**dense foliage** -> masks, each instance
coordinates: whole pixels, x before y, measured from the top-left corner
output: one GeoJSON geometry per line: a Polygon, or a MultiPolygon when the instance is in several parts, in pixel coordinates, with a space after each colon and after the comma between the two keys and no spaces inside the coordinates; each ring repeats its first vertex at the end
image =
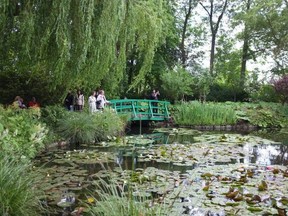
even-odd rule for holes
{"type": "Polygon", "coordinates": [[[30,158],[34,158],[40,150],[44,148],[44,142],[48,131],[47,130],[46,126],[41,123],[38,118],[35,114],[35,110],[31,109],[25,110],[4,109],[3,107],[0,107],[1,112],[0,113],[0,138],[0,146],[1,152],[5,152],[10,155],[14,155],[15,158],[19,157],[30,158]]]}
{"type": "Polygon", "coordinates": [[[264,80],[270,82],[268,74],[287,74],[287,1],[283,0],[230,1],[154,0],[119,0],[103,1],[85,0],[41,1],[5,0],[0,2],[0,104],[10,104],[15,96],[20,95],[26,102],[34,95],[43,106],[62,102],[67,90],[81,88],[85,95],[97,88],[105,88],[108,97],[125,97],[134,98],[143,97],[155,87],[163,91],[163,96],[170,101],[194,97],[202,100],[225,101],[262,100],[261,94],[257,94],[264,80]],[[186,80],[179,96],[175,95],[169,71],[187,71],[177,77],[177,82],[182,79],[186,80]],[[188,79],[187,73],[194,78],[188,79]],[[251,82],[257,83],[252,88],[251,82]]]}
{"type": "Polygon", "coordinates": [[[161,79],[162,83],[163,93],[173,101],[177,101],[185,99],[185,96],[189,96],[193,95],[193,91],[192,89],[193,83],[193,79],[192,75],[182,68],[179,68],[175,71],[169,71],[165,73],[162,74],[161,79]]]}
{"type": "MultiPolygon", "coordinates": [[[[122,91],[134,88],[143,81],[145,75],[151,68],[155,52],[158,46],[165,43],[165,39],[171,20],[165,0],[158,0],[138,1],[132,0],[126,1],[122,0],[100,1],[75,0],[71,1],[41,1],[35,0],[27,2],[19,0],[20,1],[1,1],[0,5],[1,15],[0,29],[2,33],[0,37],[0,73],[2,82],[9,81],[10,85],[15,86],[9,91],[16,95],[23,92],[22,96],[29,94],[34,94],[36,89],[42,86],[49,86],[45,93],[53,96],[58,91],[62,92],[55,99],[59,101],[64,94],[63,89],[80,87],[90,91],[100,86],[109,90],[110,95],[117,95],[122,91]],[[137,70],[130,74],[126,73],[126,62],[131,62],[137,70]],[[22,81],[19,85],[17,80],[22,81]],[[40,86],[33,86],[35,83],[40,86]],[[16,79],[16,83],[11,82],[16,79]]],[[[5,99],[1,102],[9,102],[9,98],[5,99]]],[[[8,87],[1,85],[1,89],[8,87]]]]}

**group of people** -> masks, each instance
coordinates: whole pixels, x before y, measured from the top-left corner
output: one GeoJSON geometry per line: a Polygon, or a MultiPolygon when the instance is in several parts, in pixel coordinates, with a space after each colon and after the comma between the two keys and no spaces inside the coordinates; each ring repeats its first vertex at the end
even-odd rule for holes
{"type": "Polygon", "coordinates": [[[35,97],[32,97],[30,101],[28,102],[27,107],[25,103],[24,104],[24,99],[19,96],[16,96],[12,104],[12,107],[18,109],[18,108],[22,109],[31,108],[39,108],[40,106],[41,105],[37,102],[35,97]]]}
{"type": "MultiPolygon", "coordinates": [[[[75,95],[69,90],[66,97],[65,96],[64,105],[68,111],[82,111],[84,107],[85,101],[84,95],[82,91],[81,90],[77,90],[75,95]]],[[[100,89],[102,90],[97,91],[93,91],[89,98],[88,97],[89,112],[92,113],[103,110],[105,106],[109,104],[110,102],[106,99],[104,90],[100,89]]],[[[26,106],[23,99],[19,96],[16,96],[12,105],[13,108],[17,108],[24,109],[28,107],[29,108],[39,108],[40,104],[37,102],[35,97],[32,97],[31,99],[26,106]]],[[[158,96],[160,95],[159,91],[153,90],[150,96],[151,101],[152,100],[158,100],[158,96]]],[[[153,103],[153,107],[157,107],[157,102],[153,103]]]]}
{"type": "MultiPolygon", "coordinates": [[[[66,97],[65,96],[64,104],[68,111],[82,111],[84,107],[85,101],[84,95],[82,91],[78,89],[75,95],[70,91],[68,93],[66,97]]],[[[105,106],[106,105],[110,103],[106,99],[104,90],[100,90],[98,91],[93,91],[91,95],[89,96],[88,101],[89,109],[90,113],[94,113],[94,112],[103,110],[105,106]]]]}
{"type": "Polygon", "coordinates": [[[100,90],[97,92],[98,91],[93,91],[91,95],[89,96],[88,100],[89,108],[89,112],[92,113],[103,110],[106,105],[109,104],[109,101],[107,100],[106,99],[104,90],[100,90]]]}
{"type": "Polygon", "coordinates": [[[69,90],[66,97],[65,96],[64,105],[65,106],[67,110],[72,111],[82,111],[84,107],[85,102],[84,97],[84,95],[82,91],[81,90],[77,90],[75,95],[69,90]]]}

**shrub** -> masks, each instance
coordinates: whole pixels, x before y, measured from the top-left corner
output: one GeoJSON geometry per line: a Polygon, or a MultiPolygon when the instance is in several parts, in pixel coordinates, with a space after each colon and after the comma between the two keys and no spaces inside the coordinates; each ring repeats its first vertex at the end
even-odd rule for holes
{"type": "Polygon", "coordinates": [[[105,109],[103,113],[97,113],[94,117],[95,124],[96,128],[95,133],[95,137],[96,141],[107,140],[107,137],[116,136],[120,135],[125,129],[128,120],[127,116],[123,115],[119,115],[115,113],[112,109],[105,109]]]}
{"type": "Polygon", "coordinates": [[[95,133],[96,127],[93,116],[92,116],[87,113],[74,112],[70,112],[65,116],[60,119],[59,120],[56,127],[56,132],[62,137],[67,140],[72,144],[88,143],[92,143],[95,139],[95,133]]]}
{"type": "Polygon", "coordinates": [[[48,127],[55,128],[57,124],[60,119],[65,118],[65,115],[66,117],[68,113],[67,111],[63,106],[55,105],[53,106],[46,106],[45,108],[41,108],[41,120],[45,123],[46,123],[48,127]]]}
{"type": "Polygon", "coordinates": [[[258,91],[251,94],[251,97],[253,101],[257,101],[274,102],[278,102],[280,101],[280,97],[279,96],[275,90],[275,89],[272,85],[268,85],[262,85],[258,91]]]}
{"type": "Polygon", "coordinates": [[[18,157],[21,156],[32,158],[44,147],[44,139],[46,138],[47,130],[45,126],[35,117],[33,110],[19,110],[5,109],[2,107],[0,107],[0,121],[1,119],[0,128],[0,151],[6,152],[18,157]]]}
{"type": "Polygon", "coordinates": [[[40,195],[42,195],[39,190],[35,188],[36,178],[29,170],[29,166],[17,162],[6,156],[2,153],[0,156],[0,215],[5,216],[16,216],[20,215],[27,216],[40,216],[41,206],[39,199],[40,195]]]}
{"type": "Polygon", "coordinates": [[[117,135],[125,129],[125,123],[122,117],[121,117],[111,110],[106,108],[103,112],[98,112],[94,114],[91,114],[87,112],[68,112],[68,115],[60,119],[59,119],[56,130],[60,136],[67,140],[72,144],[88,143],[92,143],[96,140],[97,141],[106,140],[109,136],[113,136],[117,135]]]}
{"type": "Polygon", "coordinates": [[[274,80],[274,85],[275,91],[279,94],[281,98],[281,102],[284,104],[286,102],[288,102],[288,75],[284,75],[283,77],[275,81],[274,80]]]}
{"type": "Polygon", "coordinates": [[[193,91],[192,90],[192,85],[194,81],[192,76],[189,72],[182,68],[177,68],[177,70],[175,71],[168,71],[167,73],[163,73],[161,77],[162,83],[162,87],[164,91],[165,95],[169,96],[169,97],[173,102],[179,100],[183,99],[183,97],[189,95],[187,96],[192,95],[193,91]]]}

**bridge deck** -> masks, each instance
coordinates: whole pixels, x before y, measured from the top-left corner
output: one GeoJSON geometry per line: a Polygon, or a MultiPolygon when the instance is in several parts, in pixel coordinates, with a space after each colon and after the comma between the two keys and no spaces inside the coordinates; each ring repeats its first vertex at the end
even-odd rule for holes
{"type": "Polygon", "coordinates": [[[117,113],[122,114],[126,114],[130,115],[129,121],[133,121],[142,120],[161,121],[165,121],[169,119],[169,115],[168,106],[170,103],[166,101],[138,99],[124,99],[122,100],[111,100],[111,106],[117,113]]]}

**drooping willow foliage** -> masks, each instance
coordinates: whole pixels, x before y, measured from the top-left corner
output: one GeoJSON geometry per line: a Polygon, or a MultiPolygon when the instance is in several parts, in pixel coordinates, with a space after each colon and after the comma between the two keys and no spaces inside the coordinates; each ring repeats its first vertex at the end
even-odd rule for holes
{"type": "Polygon", "coordinates": [[[127,84],[126,90],[135,88],[142,82],[146,74],[151,68],[155,51],[164,42],[169,26],[169,16],[165,0],[35,0],[0,0],[0,54],[1,60],[0,73],[8,73],[15,74],[27,71],[33,75],[37,74],[49,80],[50,88],[65,84],[67,88],[81,85],[92,87],[103,86],[111,91],[117,92],[121,83],[127,84]],[[132,61],[137,64],[139,71],[129,78],[132,82],[127,82],[126,64],[132,61]]]}

